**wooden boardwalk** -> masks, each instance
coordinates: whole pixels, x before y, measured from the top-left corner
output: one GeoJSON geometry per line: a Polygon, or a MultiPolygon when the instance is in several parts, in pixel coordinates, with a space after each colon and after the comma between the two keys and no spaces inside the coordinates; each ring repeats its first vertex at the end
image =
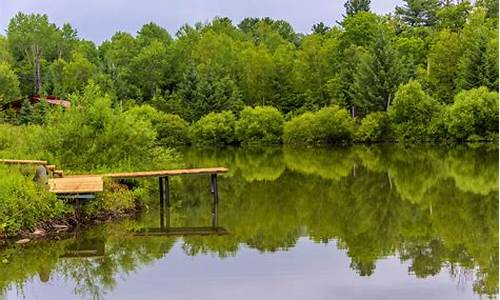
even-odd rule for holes
{"type": "Polygon", "coordinates": [[[162,219],[164,212],[164,207],[167,206],[167,219],[169,219],[170,196],[169,191],[169,177],[173,176],[188,175],[210,175],[211,183],[211,192],[213,195],[215,209],[218,205],[218,198],[217,175],[228,172],[228,169],[223,167],[168,170],[129,172],[98,174],[64,176],[63,170],[56,170],[56,165],[49,165],[47,161],[41,160],[27,160],[5,159],[0,159],[0,163],[13,164],[22,164],[43,165],[48,172],[52,175],[48,180],[49,191],[69,199],[90,199],[95,197],[94,194],[104,190],[103,178],[107,177],[115,179],[140,178],[159,178],[159,183],[160,205],[162,219]],[[57,176],[60,178],[53,178],[57,176]]]}

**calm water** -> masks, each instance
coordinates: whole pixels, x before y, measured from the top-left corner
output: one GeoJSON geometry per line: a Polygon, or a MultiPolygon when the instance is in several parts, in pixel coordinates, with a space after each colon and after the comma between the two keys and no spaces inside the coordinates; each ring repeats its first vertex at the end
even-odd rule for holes
{"type": "Polygon", "coordinates": [[[149,207],[148,212],[138,217],[72,234],[59,241],[37,242],[23,248],[16,246],[0,250],[0,293],[7,299],[335,299],[462,299],[497,298],[498,288],[498,150],[485,147],[424,147],[378,146],[322,149],[264,148],[236,149],[188,149],[183,152],[185,167],[228,166],[231,172],[219,179],[220,202],[214,219],[208,176],[185,177],[172,180],[172,205],[170,212],[169,232],[206,234],[185,236],[150,236],[143,234],[161,226],[155,190],[158,183],[151,181],[143,193],[149,207]]]}

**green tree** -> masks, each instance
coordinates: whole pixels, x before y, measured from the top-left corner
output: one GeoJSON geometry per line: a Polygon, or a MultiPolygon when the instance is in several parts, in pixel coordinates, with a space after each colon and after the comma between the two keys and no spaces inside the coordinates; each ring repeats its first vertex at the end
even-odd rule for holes
{"type": "Polygon", "coordinates": [[[336,105],[331,105],[320,110],[314,113],[307,112],[293,118],[284,124],[284,130],[283,139],[285,143],[296,144],[331,144],[347,142],[352,139],[354,128],[354,121],[346,110],[336,105]]]}
{"type": "Polygon", "coordinates": [[[235,128],[236,120],[234,116],[231,112],[226,111],[219,113],[209,113],[191,125],[189,129],[189,133],[192,144],[211,145],[225,145],[232,144],[235,140],[235,128]]]}
{"type": "Polygon", "coordinates": [[[25,98],[22,102],[22,106],[19,115],[19,124],[24,125],[25,125],[29,124],[33,122],[33,113],[34,111],[33,106],[27,98],[25,98]]]}
{"type": "Polygon", "coordinates": [[[256,143],[263,144],[274,144],[280,142],[283,131],[284,117],[276,108],[267,106],[258,106],[254,108],[246,107],[241,111],[239,119],[236,123],[235,129],[236,137],[241,143],[248,144],[252,144],[256,143]]]}
{"type": "Polygon", "coordinates": [[[396,6],[395,12],[397,17],[398,17],[405,23],[411,26],[432,26],[436,23],[437,19],[436,15],[439,8],[440,4],[439,0],[405,0],[405,6],[396,6]]]}
{"type": "Polygon", "coordinates": [[[437,19],[437,27],[444,29],[446,28],[455,32],[461,30],[466,22],[468,15],[472,9],[472,7],[469,1],[465,1],[461,2],[459,0],[457,4],[452,4],[443,6],[442,8],[438,10],[436,15],[437,19]]]}
{"type": "Polygon", "coordinates": [[[23,92],[41,94],[43,81],[42,74],[42,70],[43,60],[50,60],[55,56],[56,48],[55,40],[58,33],[55,25],[49,22],[47,15],[33,14],[29,15],[22,13],[18,13],[15,17],[11,19],[8,27],[7,34],[11,51],[17,63],[15,64],[20,68],[30,70],[30,76],[27,75],[22,84],[28,87],[23,92]],[[28,78],[32,78],[30,81],[28,78]]]}
{"type": "Polygon", "coordinates": [[[499,100],[497,92],[490,92],[485,86],[480,88],[463,91],[456,95],[454,102],[449,108],[449,114],[447,120],[447,124],[451,135],[458,140],[463,141],[474,136],[478,136],[484,139],[488,133],[498,133],[498,118],[499,100]]]}
{"type": "Polygon", "coordinates": [[[136,56],[130,61],[129,72],[127,75],[128,82],[136,87],[137,93],[134,98],[138,100],[142,99],[144,101],[151,100],[157,90],[161,90],[165,88],[168,81],[167,77],[169,73],[169,63],[167,50],[164,45],[160,40],[153,40],[146,46],[142,47],[136,56]]]}
{"type": "Polygon", "coordinates": [[[399,87],[393,103],[389,108],[389,115],[396,138],[403,141],[415,141],[420,142],[428,140],[430,136],[429,127],[429,123],[435,118],[440,118],[441,109],[439,103],[433,98],[424,92],[419,82],[413,81],[399,87]]]}
{"type": "Polygon", "coordinates": [[[469,89],[482,86],[486,86],[492,90],[498,90],[498,29],[494,30],[489,28],[486,18],[486,10],[479,8],[470,14],[467,25],[464,28],[462,45],[464,52],[459,64],[460,69],[458,86],[459,89],[469,89]]]}
{"type": "Polygon", "coordinates": [[[17,99],[20,95],[20,91],[18,78],[12,69],[10,65],[6,62],[0,62],[0,107],[4,104],[17,99]]]}
{"type": "Polygon", "coordinates": [[[138,43],[134,37],[128,33],[118,32],[113,35],[110,41],[105,41],[99,48],[100,55],[101,55],[105,72],[110,76],[112,83],[113,90],[119,99],[124,99],[131,98],[137,93],[136,88],[133,82],[129,82],[130,74],[130,64],[139,51],[138,43]]]}
{"type": "Polygon", "coordinates": [[[156,41],[162,43],[162,45],[167,46],[172,42],[172,38],[166,29],[165,29],[153,22],[143,25],[137,33],[137,40],[139,44],[143,47],[149,46],[152,42],[156,41]]]}
{"type": "Polygon", "coordinates": [[[386,112],[374,112],[369,114],[361,120],[361,124],[357,129],[355,133],[355,140],[361,142],[381,142],[390,140],[390,125],[389,118],[386,112]]]}
{"type": "Polygon", "coordinates": [[[387,110],[390,104],[394,94],[399,84],[405,81],[400,63],[396,52],[393,47],[386,32],[380,31],[377,35],[376,40],[371,47],[369,52],[363,55],[356,71],[353,84],[351,88],[351,94],[354,105],[358,108],[361,113],[366,114],[370,112],[387,110]]]}
{"type": "Polygon", "coordinates": [[[459,72],[458,66],[463,50],[461,39],[459,34],[446,29],[437,33],[435,41],[431,47],[428,57],[428,78],[433,95],[438,99],[445,103],[451,103],[454,95],[457,84],[458,70],[459,72]]]}
{"type": "Polygon", "coordinates": [[[87,85],[91,79],[95,77],[97,71],[97,67],[90,62],[83,54],[76,51],[73,51],[71,60],[68,63],[64,64],[63,71],[63,90],[65,94],[59,96],[67,96],[68,94],[83,90],[87,85]]]}
{"type": "Polygon", "coordinates": [[[356,14],[360,12],[366,12],[370,11],[370,0],[348,0],[344,5],[344,6],[346,10],[346,16],[351,16],[356,14]]]}

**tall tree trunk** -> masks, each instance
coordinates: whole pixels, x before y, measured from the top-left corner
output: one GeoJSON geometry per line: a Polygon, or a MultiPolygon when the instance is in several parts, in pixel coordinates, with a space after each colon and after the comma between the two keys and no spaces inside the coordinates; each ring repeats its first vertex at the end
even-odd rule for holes
{"type": "Polygon", "coordinates": [[[32,45],[32,49],[34,57],[34,62],[35,68],[34,73],[35,93],[36,94],[40,95],[41,93],[42,88],[41,71],[41,65],[40,61],[41,57],[41,50],[40,46],[36,45],[32,45]]]}

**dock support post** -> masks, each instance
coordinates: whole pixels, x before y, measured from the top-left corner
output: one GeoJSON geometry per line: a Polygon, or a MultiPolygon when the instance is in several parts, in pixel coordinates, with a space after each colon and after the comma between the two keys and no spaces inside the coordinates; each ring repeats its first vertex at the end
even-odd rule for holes
{"type": "Polygon", "coordinates": [[[212,227],[214,227],[214,228],[218,226],[218,204],[219,200],[218,195],[217,178],[217,174],[215,173],[211,175],[211,191],[213,195],[212,217],[212,227]]]}
{"type": "Polygon", "coordinates": [[[164,200],[163,181],[163,177],[159,177],[159,185],[160,203],[160,226],[163,230],[164,226],[164,200]]]}
{"type": "Polygon", "coordinates": [[[170,227],[170,202],[169,183],[169,178],[168,176],[164,178],[165,180],[165,193],[166,211],[166,224],[167,228],[170,227]]]}

